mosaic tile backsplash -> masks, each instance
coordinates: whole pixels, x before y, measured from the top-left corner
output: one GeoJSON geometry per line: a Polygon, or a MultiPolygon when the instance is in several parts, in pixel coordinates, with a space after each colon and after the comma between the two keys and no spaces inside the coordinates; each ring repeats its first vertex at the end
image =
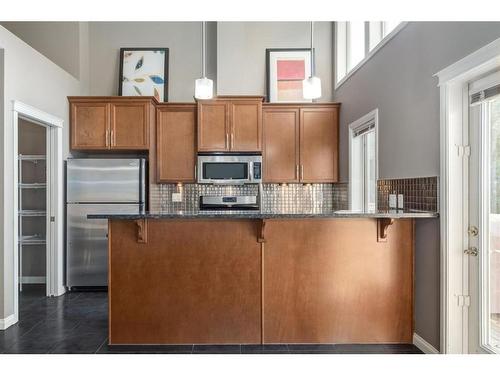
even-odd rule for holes
{"type": "MultiPolygon", "coordinates": [[[[265,213],[318,213],[331,212],[333,208],[333,184],[263,184],[261,211],[265,213]]],[[[176,212],[181,211],[190,213],[199,211],[199,195],[258,195],[258,185],[226,186],[217,185],[187,184],[180,186],[173,184],[150,185],[151,209],[167,212],[176,212]],[[172,202],[172,193],[180,192],[182,196],[182,202],[172,202]]],[[[221,213],[225,211],[216,211],[221,213]]]]}
{"type": "MultiPolygon", "coordinates": [[[[261,213],[328,213],[332,211],[348,209],[348,183],[329,184],[262,184],[262,194],[261,213]]],[[[259,195],[259,185],[237,185],[233,186],[194,184],[163,184],[150,186],[151,211],[196,213],[199,212],[199,195],[259,195]],[[182,202],[172,202],[172,193],[180,192],[182,196],[182,202]]],[[[439,205],[438,198],[438,177],[426,177],[424,178],[394,179],[384,179],[378,181],[378,210],[388,210],[388,198],[390,193],[404,194],[404,209],[438,212],[439,205]]],[[[228,211],[215,211],[222,214],[228,211]]]]}
{"type": "Polygon", "coordinates": [[[404,210],[416,210],[438,212],[439,208],[439,186],[438,177],[433,177],[410,178],[402,179],[386,179],[378,180],[378,209],[383,210],[388,209],[389,194],[404,194],[404,210]]]}

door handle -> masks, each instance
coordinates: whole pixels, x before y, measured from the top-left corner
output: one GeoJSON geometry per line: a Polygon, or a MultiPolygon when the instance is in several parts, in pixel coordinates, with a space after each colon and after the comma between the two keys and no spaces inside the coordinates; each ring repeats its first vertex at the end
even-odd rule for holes
{"type": "Polygon", "coordinates": [[[464,254],[472,256],[476,256],[475,257],[478,255],[478,251],[477,247],[469,247],[468,249],[464,250],[464,254]]]}

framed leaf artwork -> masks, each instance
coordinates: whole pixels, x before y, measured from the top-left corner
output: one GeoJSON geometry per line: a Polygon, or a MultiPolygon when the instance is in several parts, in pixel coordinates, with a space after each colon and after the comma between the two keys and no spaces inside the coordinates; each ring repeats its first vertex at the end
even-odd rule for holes
{"type": "Polygon", "coordinates": [[[169,52],[169,48],[120,48],[119,93],[120,96],[153,96],[160,102],[164,102],[168,101],[168,72],[169,52]]]}
{"type": "Polygon", "coordinates": [[[304,99],[303,94],[303,80],[310,76],[311,58],[311,50],[307,48],[299,49],[266,49],[266,80],[267,98],[268,102],[286,103],[305,102],[311,102],[311,99],[304,99]]]}

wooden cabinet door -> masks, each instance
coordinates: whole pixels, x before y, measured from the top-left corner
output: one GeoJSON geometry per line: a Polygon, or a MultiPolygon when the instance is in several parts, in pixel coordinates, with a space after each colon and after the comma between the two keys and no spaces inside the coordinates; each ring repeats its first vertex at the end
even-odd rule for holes
{"type": "Polygon", "coordinates": [[[260,244],[255,240],[259,222],[250,220],[147,220],[147,243],[137,243],[137,224],[132,220],[111,220],[109,235],[110,248],[109,325],[110,344],[259,344],[261,340],[261,255],[260,244]]]}
{"type": "Polygon", "coordinates": [[[207,101],[205,102],[198,102],[198,151],[229,151],[229,109],[230,103],[226,101],[207,101]]]}
{"type": "Polygon", "coordinates": [[[230,145],[231,151],[262,151],[262,100],[257,101],[235,101],[231,103],[231,122],[230,145]]]}
{"type": "Polygon", "coordinates": [[[119,102],[110,104],[111,138],[111,149],[141,150],[145,150],[149,148],[150,109],[150,103],[142,101],[128,101],[123,103],[119,102]]]}
{"type": "Polygon", "coordinates": [[[157,136],[157,178],[158,182],[194,182],[196,162],[195,158],[196,150],[196,115],[197,117],[196,105],[187,105],[185,106],[170,106],[157,109],[157,120],[156,124],[157,136]]]}
{"type": "Polygon", "coordinates": [[[389,231],[386,242],[376,242],[377,219],[317,219],[313,220],[271,220],[266,224],[263,283],[264,303],[264,343],[411,343],[413,331],[413,220],[395,220],[389,231]]]}
{"type": "Polygon", "coordinates": [[[109,148],[109,106],[107,103],[91,102],[74,102],[70,104],[71,118],[71,149],[76,150],[104,150],[109,148]]]}
{"type": "Polygon", "coordinates": [[[268,183],[299,182],[299,108],[267,108],[263,110],[263,139],[264,147],[263,160],[264,182],[268,183]]]}
{"type": "Polygon", "coordinates": [[[324,108],[300,108],[300,156],[301,182],[320,183],[338,182],[338,108],[326,107],[324,108]]]}

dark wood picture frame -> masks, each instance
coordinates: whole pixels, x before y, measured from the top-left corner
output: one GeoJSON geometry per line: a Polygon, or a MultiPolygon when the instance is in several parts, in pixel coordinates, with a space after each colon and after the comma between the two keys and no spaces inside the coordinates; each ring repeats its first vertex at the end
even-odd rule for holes
{"type": "Polygon", "coordinates": [[[123,67],[124,51],[164,51],[164,79],[163,102],[168,102],[168,89],[170,81],[169,80],[169,48],[149,47],[121,47],[120,50],[119,73],[118,88],[118,95],[122,96],[123,67]]]}
{"type": "Polygon", "coordinates": [[[291,52],[296,51],[311,52],[311,58],[314,62],[315,56],[314,57],[315,51],[315,49],[307,48],[267,48],[266,51],[266,102],[270,102],[270,54],[273,52],[291,52]]]}

